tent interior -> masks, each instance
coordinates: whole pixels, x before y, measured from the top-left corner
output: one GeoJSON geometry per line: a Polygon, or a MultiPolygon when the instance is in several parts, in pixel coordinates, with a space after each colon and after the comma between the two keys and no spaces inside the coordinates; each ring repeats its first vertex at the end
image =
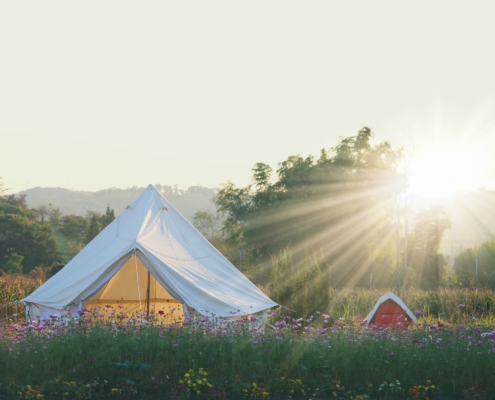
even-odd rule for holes
{"type": "Polygon", "coordinates": [[[159,318],[160,322],[168,324],[183,321],[183,311],[182,304],[171,296],[167,290],[157,281],[141,261],[136,255],[132,255],[117,272],[95,293],[90,297],[84,300],[84,305],[86,309],[94,309],[100,306],[100,312],[106,312],[110,314],[114,309],[117,315],[123,313],[130,317],[137,314],[141,315],[154,314],[159,318]]]}

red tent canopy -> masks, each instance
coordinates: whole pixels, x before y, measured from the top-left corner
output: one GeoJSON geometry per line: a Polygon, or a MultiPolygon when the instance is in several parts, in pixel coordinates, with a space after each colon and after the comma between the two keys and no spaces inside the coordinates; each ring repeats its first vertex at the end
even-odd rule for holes
{"type": "Polygon", "coordinates": [[[412,313],[399,297],[390,292],[380,298],[373,309],[368,315],[365,320],[365,322],[379,325],[408,325],[416,323],[416,319],[412,313]]]}

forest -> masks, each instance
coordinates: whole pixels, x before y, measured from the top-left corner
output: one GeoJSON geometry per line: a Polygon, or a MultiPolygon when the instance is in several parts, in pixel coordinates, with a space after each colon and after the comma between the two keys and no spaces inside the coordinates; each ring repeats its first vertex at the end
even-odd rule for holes
{"type": "MultiPolygon", "coordinates": [[[[364,126],[355,136],[340,137],[334,147],[322,148],[318,156],[291,155],[279,163],[275,172],[267,163],[259,162],[252,167],[252,183],[240,188],[231,182],[223,183],[213,199],[217,211],[201,210],[194,215],[193,224],[209,240],[238,268],[256,284],[266,289],[274,300],[282,304],[305,303],[316,309],[318,302],[325,302],[329,288],[359,287],[364,288],[392,288],[399,291],[411,287],[426,289],[475,286],[495,288],[495,239],[488,240],[478,248],[465,250],[456,258],[454,268],[448,267],[446,256],[439,253],[442,237],[452,224],[446,212],[439,206],[413,211],[407,202],[408,176],[401,171],[405,153],[388,142],[374,143],[372,130],[364,126]]],[[[0,274],[32,274],[42,268],[49,277],[61,268],[116,217],[110,204],[104,213],[88,211],[86,215],[62,214],[59,208],[50,204],[30,209],[25,195],[10,195],[0,180],[0,274]]],[[[159,185],[158,190],[165,195],[177,193],[177,188],[159,185]]]]}

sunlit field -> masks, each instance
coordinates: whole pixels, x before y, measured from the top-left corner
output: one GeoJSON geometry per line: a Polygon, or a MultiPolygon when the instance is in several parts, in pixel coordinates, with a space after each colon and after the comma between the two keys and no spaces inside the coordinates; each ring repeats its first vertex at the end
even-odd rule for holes
{"type": "Polygon", "coordinates": [[[187,322],[183,325],[161,325],[162,314],[141,318],[125,315],[124,311],[104,307],[96,311],[83,310],[80,321],[64,320],[54,315],[51,320],[9,325],[2,335],[0,375],[3,380],[0,393],[7,398],[74,398],[119,398],[154,399],[291,398],[340,399],[387,398],[399,399],[414,398],[477,398],[466,395],[473,391],[493,393],[495,364],[495,330],[471,322],[467,326],[425,322],[422,318],[414,328],[405,329],[362,325],[359,320],[347,321],[322,313],[304,320],[281,316],[274,312],[267,324],[260,329],[254,317],[231,323],[220,321],[212,324],[206,318],[187,322]]]}
{"type": "MultiPolygon", "coordinates": [[[[175,399],[240,399],[244,398],[291,399],[474,399],[489,398],[495,392],[495,333],[493,293],[489,291],[445,290],[436,292],[410,291],[401,296],[417,316],[418,324],[408,329],[368,326],[361,322],[383,291],[349,290],[338,291],[331,289],[328,308],[307,318],[298,318],[296,313],[281,309],[272,311],[266,324],[260,327],[254,317],[229,323],[218,321],[212,324],[206,318],[179,324],[165,325],[166,311],[149,316],[127,315],[125,309],[106,307],[81,312],[81,320],[64,319],[54,314],[50,320],[25,322],[20,312],[3,321],[0,343],[0,398],[80,399],[84,398],[175,399]]],[[[7,287],[3,277],[2,288],[7,287]]]]}

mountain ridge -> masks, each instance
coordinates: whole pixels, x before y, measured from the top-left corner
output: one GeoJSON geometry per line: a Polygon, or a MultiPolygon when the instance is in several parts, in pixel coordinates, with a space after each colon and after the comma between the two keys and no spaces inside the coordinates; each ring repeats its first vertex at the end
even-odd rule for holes
{"type": "MultiPolygon", "coordinates": [[[[450,258],[451,265],[458,254],[469,247],[473,247],[495,236],[495,190],[478,189],[477,191],[458,193],[443,199],[420,197],[412,199],[413,209],[427,208],[436,204],[442,205],[452,222],[452,228],[446,231],[439,251],[450,258]]],[[[72,214],[84,216],[89,211],[104,213],[107,206],[114,209],[116,215],[120,214],[146,187],[134,187],[125,189],[117,188],[109,188],[94,192],[82,191],[60,188],[47,188],[37,187],[18,192],[17,195],[25,195],[29,207],[36,208],[42,205],[51,205],[59,208],[62,213],[68,215],[72,214]]],[[[195,213],[201,210],[207,210],[214,213],[216,208],[212,200],[219,189],[196,186],[183,190],[171,186],[155,185],[158,191],[164,195],[177,209],[186,218],[191,222],[195,213]]]]}
{"type": "MultiPolygon", "coordinates": [[[[57,187],[37,187],[18,192],[16,195],[25,195],[28,207],[35,208],[45,205],[51,205],[59,208],[63,215],[78,215],[83,216],[90,212],[105,213],[107,205],[113,209],[117,215],[124,211],[128,204],[143,192],[146,187],[134,187],[125,189],[117,188],[109,188],[94,192],[74,190],[57,187]]],[[[217,188],[207,188],[200,186],[194,186],[184,190],[169,186],[155,185],[158,191],[163,194],[184,217],[191,221],[195,213],[200,210],[216,211],[212,199],[217,192],[217,188]]]]}

